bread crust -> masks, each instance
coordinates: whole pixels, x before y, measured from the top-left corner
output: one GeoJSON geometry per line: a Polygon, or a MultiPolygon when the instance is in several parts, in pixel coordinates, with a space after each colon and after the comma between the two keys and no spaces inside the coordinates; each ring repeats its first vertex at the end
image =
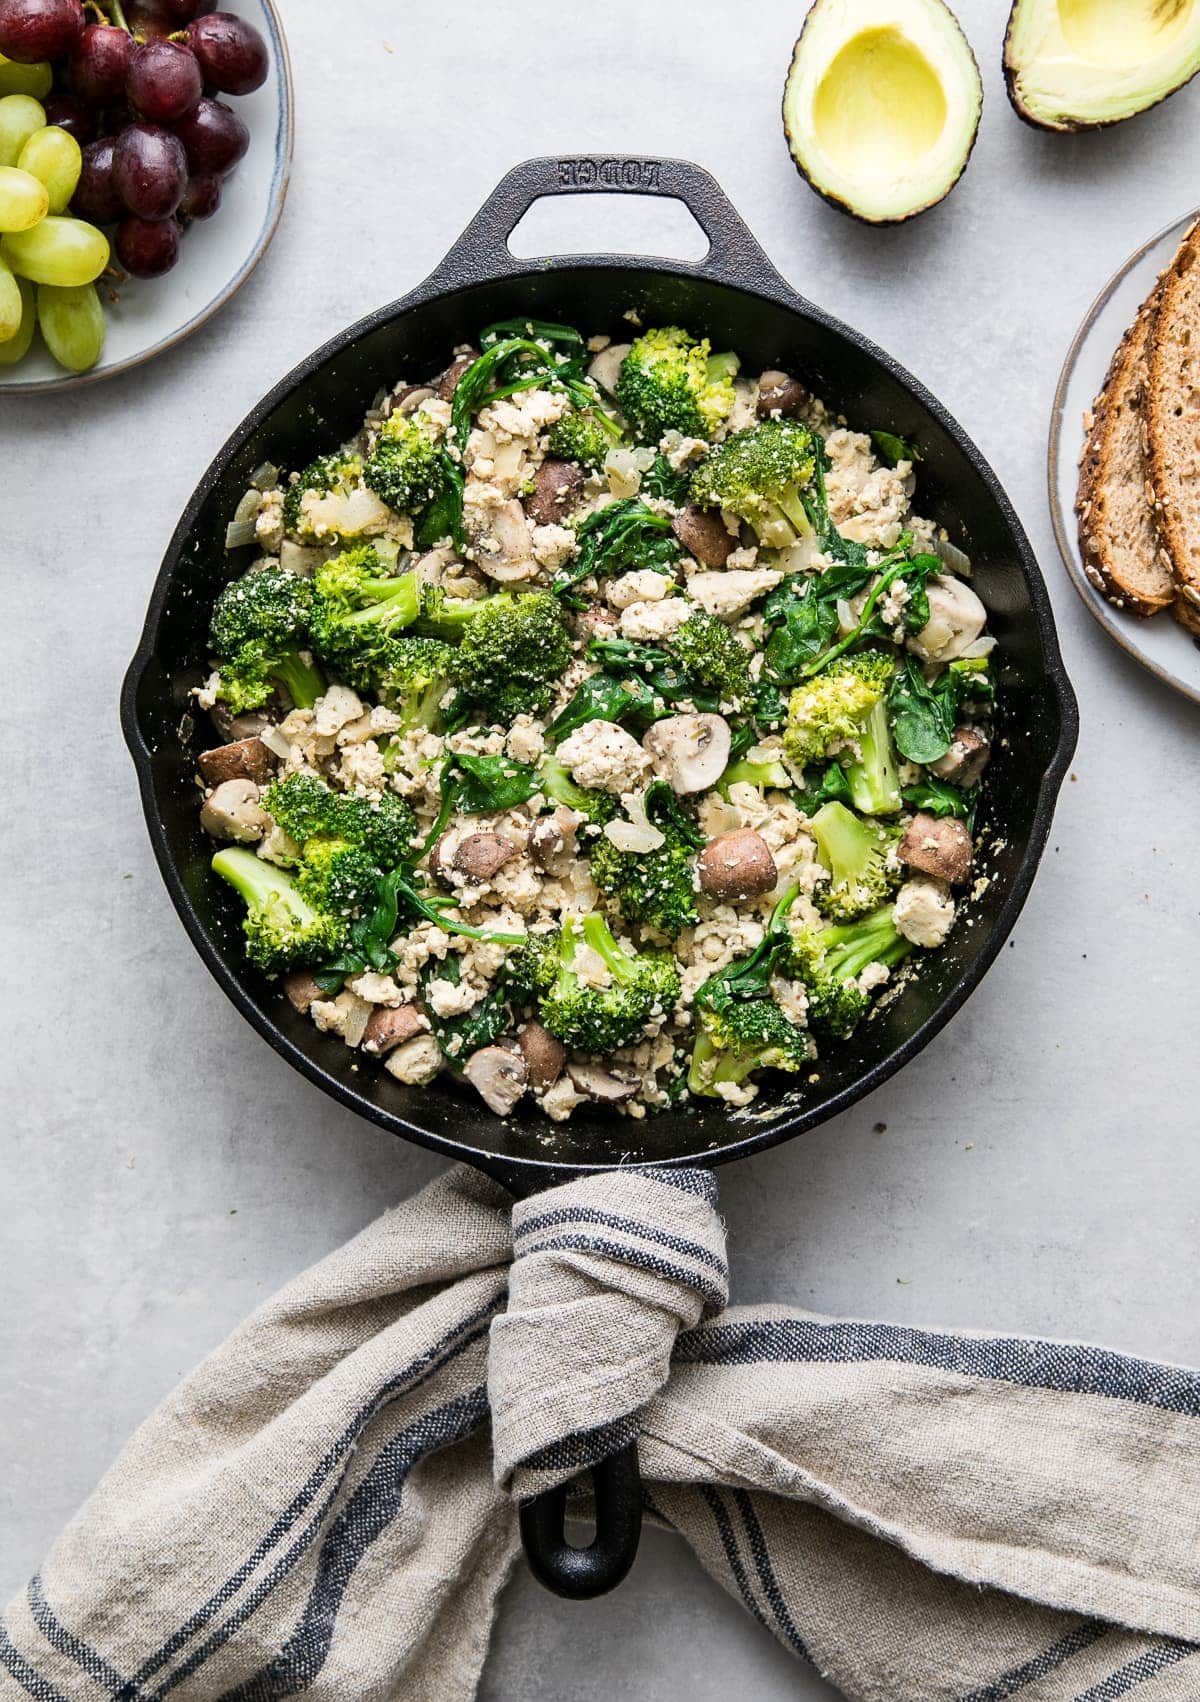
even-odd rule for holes
{"type": "MultiPolygon", "coordinates": [[[[1154,327],[1144,411],[1146,425],[1148,469],[1157,522],[1176,585],[1171,614],[1191,632],[1200,635],[1200,537],[1183,512],[1178,483],[1185,469],[1179,462],[1173,437],[1183,413],[1180,396],[1193,394],[1200,381],[1200,315],[1192,298],[1194,286],[1200,297],[1200,283],[1192,274],[1200,264],[1200,220],[1189,229],[1161,281],[1161,297],[1154,327]],[[1192,345],[1198,352],[1195,370],[1190,379],[1183,377],[1181,352],[1192,345]]],[[[1188,465],[1200,470],[1200,408],[1188,408],[1192,437],[1188,465]]]]}

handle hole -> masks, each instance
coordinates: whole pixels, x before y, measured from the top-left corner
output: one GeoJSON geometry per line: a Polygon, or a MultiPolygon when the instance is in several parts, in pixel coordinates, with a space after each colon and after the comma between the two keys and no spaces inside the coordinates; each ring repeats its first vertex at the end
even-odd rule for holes
{"type": "Polygon", "coordinates": [[[672,197],[651,198],[635,195],[597,192],[574,197],[543,196],[534,202],[508,237],[508,247],[515,258],[524,259],[598,252],[661,257],[695,264],[707,258],[710,241],[684,203],[672,197]]]}

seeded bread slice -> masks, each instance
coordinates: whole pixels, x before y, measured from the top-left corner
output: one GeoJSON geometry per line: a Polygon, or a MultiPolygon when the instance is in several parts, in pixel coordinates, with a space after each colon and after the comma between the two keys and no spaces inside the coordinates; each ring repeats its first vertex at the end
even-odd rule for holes
{"type": "Polygon", "coordinates": [[[1176,589],[1172,613],[1188,630],[1200,635],[1200,223],[1191,228],[1161,282],[1161,298],[1153,334],[1144,407],[1147,435],[1147,458],[1159,529],[1170,561],[1176,589]]]}
{"type": "Polygon", "coordinates": [[[1082,456],[1076,505],[1082,561],[1089,580],[1114,604],[1146,619],[1173,605],[1178,591],[1157,523],[1146,458],[1143,413],[1153,332],[1158,310],[1158,284],[1119,344],[1095,407],[1082,456]]]}

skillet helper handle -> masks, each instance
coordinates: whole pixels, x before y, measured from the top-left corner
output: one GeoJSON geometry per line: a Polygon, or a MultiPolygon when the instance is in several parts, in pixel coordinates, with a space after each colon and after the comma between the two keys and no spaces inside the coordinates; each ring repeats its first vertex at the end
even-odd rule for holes
{"type": "Polygon", "coordinates": [[[595,1535],[588,1547],[576,1548],[567,1543],[564,1532],[567,1485],[544,1493],[520,1505],[519,1524],[525,1555],[533,1575],[547,1590],[567,1599],[586,1600],[603,1595],[621,1583],[632,1566],[639,1544],[642,1519],[641,1484],[636,1442],[597,1464],[592,1473],[595,1507],[595,1535]]]}
{"type": "MultiPolygon", "coordinates": [[[[433,273],[428,285],[452,288],[555,265],[555,260],[517,259],[508,248],[509,238],[524,215],[538,200],[549,197],[595,194],[626,194],[679,200],[687,209],[710,241],[709,253],[698,263],[670,260],[672,270],[750,288],[780,286],[784,282],[714,177],[705,169],[689,161],[671,158],[623,155],[533,157],[508,171],[433,273]]],[[[629,265],[629,258],[624,255],[614,263],[629,265]]]]}

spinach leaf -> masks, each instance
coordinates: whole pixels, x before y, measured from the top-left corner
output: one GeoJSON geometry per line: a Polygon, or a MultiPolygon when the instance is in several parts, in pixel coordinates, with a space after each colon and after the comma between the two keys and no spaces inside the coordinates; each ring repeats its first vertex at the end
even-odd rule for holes
{"type": "Polygon", "coordinates": [[[690,492],[691,475],[689,471],[675,469],[663,454],[659,453],[651,467],[641,476],[640,489],[644,496],[668,500],[679,507],[686,503],[690,492]]]}
{"type": "Polygon", "coordinates": [[[979,788],[975,787],[964,791],[932,776],[926,776],[918,783],[903,789],[902,796],[905,802],[937,817],[955,816],[965,821],[972,829],[978,804],[979,788]]]}
{"type": "Polygon", "coordinates": [[[939,760],[950,748],[955,721],[956,705],[928,685],[915,658],[908,655],[894,677],[889,692],[888,703],[893,732],[898,750],[910,761],[926,764],[939,760]]]}
{"type": "Polygon", "coordinates": [[[570,602],[573,587],[590,576],[605,578],[636,569],[653,569],[672,576],[683,548],[673,534],[671,518],[650,509],[637,498],[626,498],[612,503],[586,517],[576,530],[580,553],[557,574],[552,588],[570,602]]]}
{"type": "Polygon", "coordinates": [[[885,430],[877,430],[870,433],[872,442],[881,456],[889,466],[894,467],[902,460],[914,462],[922,459],[919,449],[911,440],[885,430]]]}
{"type": "Polygon", "coordinates": [[[488,992],[472,1009],[458,1016],[446,1018],[437,1017],[428,996],[429,985],[436,980],[445,980],[456,986],[461,983],[461,961],[455,953],[448,953],[444,960],[429,959],[419,977],[425,1008],[435,1039],[452,1069],[459,1073],[473,1052],[496,1041],[512,1025],[513,1013],[503,971],[488,992]]]}
{"type": "Polygon", "coordinates": [[[582,682],[566,706],[546,728],[547,741],[553,749],[579,727],[592,720],[603,720],[618,723],[635,713],[649,720],[660,718],[667,708],[649,688],[636,679],[619,680],[610,674],[602,672],[590,676],[582,682]]]}
{"type": "Polygon", "coordinates": [[[811,816],[826,803],[836,801],[853,808],[853,796],[848,778],[840,763],[835,762],[828,765],[818,778],[815,784],[796,797],[797,806],[806,814],[811,816]]]}
{"type": "Polygon", "coordinates": [[[499,755],[487,756],[460,753],[453,756],[442,771],[442,796],[452,786],[456,809],[463,813],[474,814],[506,810],[520,806],[542,788],[536,768],[499,755]]]}

